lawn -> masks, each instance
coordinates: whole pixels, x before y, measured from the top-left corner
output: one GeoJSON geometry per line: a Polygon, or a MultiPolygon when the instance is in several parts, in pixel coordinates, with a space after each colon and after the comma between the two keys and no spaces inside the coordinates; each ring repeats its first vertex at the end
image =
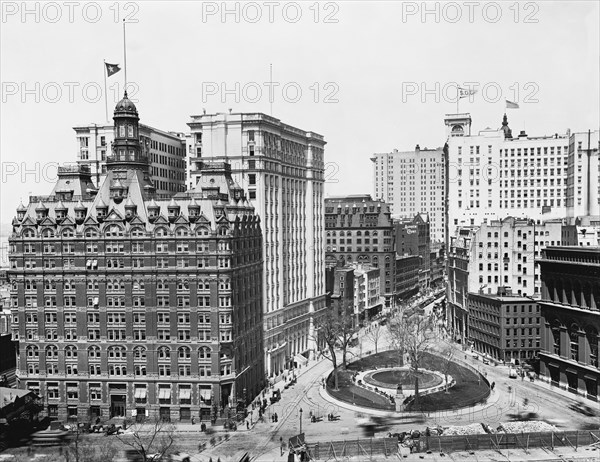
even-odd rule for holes
{"type": "MultiPolygon", "coordinates": [[[[478,375],[456,363],[451,363],[448,373],[456,380],[456,385],[449,389],[448,395],[443,391],[420,397],[417,407],[414,402],[409,404],[405,410],[409,411],[436,411],[454,409],[473,405],[485,399],[489,394],[489,387],[485,380],[478,381],[478,375]]],[[[359,360],[349,365],[346,371],[339,369],[339,391],[333,390],[333,374],[328,378],[328,390],[331,395],[340,400],[361,406],[384,410],[394,410],[395,406],[391,404],[387,398],[378,394],[354,385],[352,381],[352,375],[357,371],[386,367],[398,367],[398,354],[393,351],[386,351],[359,360]]],[[[423,368],[431,370],[444,371],[445,360],[435,355],[426,354],[423,363],[423,368]]]]}

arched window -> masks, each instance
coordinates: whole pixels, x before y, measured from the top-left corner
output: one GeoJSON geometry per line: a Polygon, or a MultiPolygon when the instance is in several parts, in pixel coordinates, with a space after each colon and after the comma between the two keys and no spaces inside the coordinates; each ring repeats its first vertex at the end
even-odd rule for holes
{"type": "Polygon", "coordinates": [[[101,351],[99,347],[97,346],[91,346],[87,349],[88,355],[88,359],[93,359],[91,360],[97,359],[99,360],[101,355],[101,351]]]}
{"type": "Polygon", "coordinates": [[[134,237],[140,237],[144,236],[145,232],[144,232],[143,228],[139,227],[134,227],[133,229],[132,227],[130,234],[134,237]]]}
{"type": "Polygon", "coordinates": [[[210,360],[211,356],[211,352],[210,348],[206,347],[201,347],[198,352],[198,356],[199,360],[210,360]]]}
{"type": "Polygon", "coordinates": [[[559,320],[554,320],[551,327],[551,330],[553,338],[553,353],[556,355],[560,355],[561,351],[561,324],[559,320]]]}
{"type": "Polygon", "coordinates": [[[179,360],[190,360],[191,356],[191,351],[189,347],[188,347],[183,346],[178,348],[178,356],[179,360]]]}
{"type": "Polygon", "coordinates": [[[72,228],[67,228],[62,231],[62,236],[67,238],[72,237],[74,236],[74,232],[72,228]]]}
{"type": "Polygon", "coordinates": [[[85,237],[89,238],[93,238],[98,237],[98,233],[97,229],[91,228],[87,228],[85,231],[85,237]]]}
{"type": "Polygon", "coordinates": [[[358,236],[362,236],[362,232],[360,230],[356,232],[357,237],[358,236]]]}
{"type": "Polygon", "coordinates": [[[46,357],[47,359],[52,360],[57,360],[58,358],[58,350],[57,346],[53,345],[47,345],[45,349],[46,357]]]}
{"type": "Polygon", "coordinates": [[[210,230],[208,227],[202,226],[197,229],[196,234],[199,236],[206,236],[210,235],[210,230]]]}
{"type": "Polygon", "coordinates": [[[218,229],[218,235],[222,236],[226,236],[228,234],[229,228],[228,226],[220,226],[218,229]]]}
{"type": "Polygon", "coordinates": [[[180,237],[189,236],[189,229],[185,227],[181,226],[176,229],[176,236],[180,237]]]}
{"type": "Polygon", "coordinates": [[[73,359],[77,358],[77,349],[76,347],[72,345],[69,345],[65,347],[65,358],[68,359],[73,359]]]}
{"type": "Polygon", "coordinates": [[[35,238],[35,231],[32,229],[28,228],[24,230],[22,234],[23,238],[35,238]]]}
{"type": "Polygon", "coordinates": [[[54,238],[55,236],[54,230],[50,229],[51,228],[47,228],[42,231],[42,237],[47,238],[54,238]]]}
{"type": "Polygon", "coordinates": [[[123,236],[123,229],[121,226],[114,224],[108,226],[105,230],[105,235],[109,237],[116,237],[123,236]]]}
{"type": "Polygon", "coordinates": [[[159,360],[166,360],[170,359],[170,349],[167,347],[159,347],[157,351],[159,360]]]}
{"type": "Polygon", "coordinates": [[[570,346],[570,358],[575,361],[579,361],[579,327],[576,323],[572,323],[569,330],[570,346]]]}
{"type": "Polygon", "coordinates": [[[39,356],[39,349],[37,346],[29,345],[26,349],[27,354],[26,352],[28,358],[38,358],[39,356]]]}
{"type": "Polygon", "coordinates": [[[164,237],[168,235],[168,229],[164,227],[160,227],[155,230],[155,236],[160,237],[164,237]]]}
{"type": "Polygon", "coordinates": [[[110,346],[107,350],[109,359],[125,360],[126,358],[126,350],[124,347],[120,346],[110,346]]]}
{"type": "Polygon", "coordinates": [[[146,352],[146,348],[141,346],[138,346],[134,348],[134,360],[145,360],[146,358],[147,353],[146,352]]]}

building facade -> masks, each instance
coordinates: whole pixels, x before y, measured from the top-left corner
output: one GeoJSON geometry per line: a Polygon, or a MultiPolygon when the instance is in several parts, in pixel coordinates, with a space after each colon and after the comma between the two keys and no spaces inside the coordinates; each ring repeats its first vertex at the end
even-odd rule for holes
{"type": "Polygon", "coordinates": [[[384,303],[384,299],[381,295],[380,288],[380,273],[378,269],[370,267],[370,265],[363,265],[355,263],[353,265],[355,278],[354,281],[354,309],[356,318],[359,325],[362,325],[363,321],[370,319],[380,312],[384,303]]]}
{"type": "Polygon", "coordinates": [[[563,225],[562,230],[562,245],[567,246],[600,246],[600,217],[584,216],[585,217],[568,218],[568,223],[563,225]]]}
{"type": "Polygon", "coordinates": [[[445,245],[439,241],[431,245],[430,252],[430,287],[433,289],[444,287],[446,274],[445,245]]]}
{"type": "Polygon", "coordinates": [[[430,149],[421,149],[418,144],[413,151],[399,151],[395,149],[389,153],[376,153],[371,159],[374,164],[374,197],[390,204],[391,212],[394,217],[411,218],[420,213],[429,215],[431,229],[431,240],[445,242],[445,198],[446,168],[445,153],[442,148],[430,149]]]}
{"type": "Polygon", "coordinates": [[[293,365],[293,358],[299,355],[309,356],[315,352],[319,320],[326,312],[323,205],[324,191],[324,147],[326,143],[321,135],[290,126],[273,117],[259,113],[193,115],[189,124],[188,150],[190,154],[190,173],[192,186],[204,181],[198,166],[206,159],[230,162],[233,179],[248,191],[248,197],[261,220],[263,231],[264,273],[263,290],[264,354],[268,376],[275,376],[293,365]]]}
{"type": "Polygon", "coordinates": [[[455,341],[465,346],[468,335],[468,298],[470,262],[470,258],[472,247],[473,236],[476,231],[475,227],[461,227],[458,231],[458,235],[449,237],[450,243],[447,263],[448,285],[447,283],[446,328],[455,341]]]}
{"type": "Polygon", "coordinates": [[[149,171],[150,160],[139,142],[137,109],[126,95],[115,107],[112,152],[106,157],[107,174],[97,190],[92,188],[91,170],[85,165],[58,169],[58,181],[51,196],[31,197],[28,206],[19,205],[9,242],[12,315],[17,320],[12,334],[20,341],[17,374],[21,388],[31,389],[44,398],[47,415],[61,419],[111,417],[215,420],[240,400],[251,400],[265,384],[262,350],[262,235],[259,219],[241,187],[233,181],[229,166],[222,163],[202,164],[206,183],[168,200],[157,199],[149,171]]]}
{"type": "MultiPolygon", "coordinates": [[[[149,160],[149,171],[157,194],[167,196],[186,190],[186,168],[187,160],[185,136],[181,133],[167,132],[139,123],[139,134],[140,146],[145,155],[149,160]]],[[[113,125],[106,125],[90,124],[92,125],[73,127],[76,133],[78,150],[77,157],[77,164],[89,167],[93,182],[96,186],[100,185],[107,172],[107,156],[111,155],[113,142],[115,138],[113,125]]]]}
{"type": "Polygon", "coordinates": [[[406,299],[407,300],[419,292],[419,273],[421,265],[421,257],[417,255],[396,255],[395,262],[395,291],[394,295],[396,304],[406,299]]]}
{"type": "Polygon", "coordinates": [[[489,356],[498,361],[504,361],[508,363],[519,364],[525,360],[536,358],[540,350],[540,308],[536,301],[530,298],[509,294],[493,295],[478,293],[468,293],[468,310],[469,342],[476,351],[489,356]]]}
{"type": "Polygon", "coordinates": [[[393,224],[389,205],[382,201],[372,199],[370,195],[355,195],[342,197],[333,197],[325,199],[325,248],[327,265],[335,265],[337,261],[346,264],[358,263],[363,264],[369,264],[373,267],[380,269],[381,291],[385,298],[387,307],[391,306],[394,293],[395,252],[394,247],[393,224]]]}
{"type": "Polygon", "coordinates": [[[471,118],[469,114],[448,114],[445,119],[448,140],[445,149],[448,159],[449,234],[456,235],[457,226],[479,225],[485,220],[500,219],[509,216],[543,221],[570,216],[587,215],[598,215],[598,130],[585,134],[577,133],[555,134],[547,136],[529,136],[522,130],[518,136],[513,136],[505,114],[500,129],[485,128],[476,135],[471,135],[471,118]]]}
{"type": "MultiPolygon", "coordinates": [[[[394,220],[395,250],[398,255],[419,255],[421,258],[421,265],[419,273],[419,284],[422,291],[426,291],[431,285],[431,243],[429,217],[425,214],[417,214],[414,218],[394,220]]],[[[436,243],[441,245],[441,242],[436,243]]]]}
{"type": "Polygon", "coordinates": [[[600,394],[600,369],[599,356],[600,336],[600,247],[548,247],[543,252],[540,260],[542,287],[542,296],[540,301],[542,322],[542,350],[540,354],[540,378],[554,385],[597,402],[600,394]]]}

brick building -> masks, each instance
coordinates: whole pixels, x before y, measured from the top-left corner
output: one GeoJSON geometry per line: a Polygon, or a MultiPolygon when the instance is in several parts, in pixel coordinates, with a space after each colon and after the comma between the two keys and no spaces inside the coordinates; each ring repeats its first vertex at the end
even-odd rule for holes
{"type": "Polygon", "coordinates": [[[325,198],[325,248],[326,262],[327,266],[336,265],[338,261],[347,264],[355,263],[368,264],[380,270],[381,292],[385,299],[386,307],[391,306],[394,289],[395,255],[393,237],[393,223],[391,218],[389,205],[380,200],[374,200],[368,195],[325,198]]]}
{"type": "Polygon", "coordinates": [[[19,205],[9,241],[11,291],[14,335],[20,342],[17,373],[21,388],[31,389],[43,397],[48,416],[60,418],[156,417],[187,420],[192,417],[215,420],[240,399],[251,400],[263,386],[265,377],[262,350],[262,237],[260,223],[241,188],[232,180],[229,165],[222,163],[202,164],[205,181],[192,190],[164,200],[156,195],[149,170],[149,160],[138,139],[138,111],[126,95],[115,107],[113,153],[106,158],[107,172],[103,183],[95,190],[88,166],[60,168],[55,188],[50,196],[30,198],[29,206],[19,205]]]}

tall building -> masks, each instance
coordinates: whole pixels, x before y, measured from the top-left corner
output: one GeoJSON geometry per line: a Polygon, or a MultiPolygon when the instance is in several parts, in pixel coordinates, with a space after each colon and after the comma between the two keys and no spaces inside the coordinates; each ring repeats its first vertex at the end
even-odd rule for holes
{"type": "MultiPolygon", "coordinates": [[[[156,189],[157,194],[167,196],[186,190],[186,139],[182,133],[167,132],[139,123],[139,138],[141,150],[149,161],[149,172],[152,177],[152,182],[156,189]]],[[[107,172],[107,156],[111,155],[113,142],[115,138],[114,125],[107,125],[89,124],[91,125],[74,127],[76,133],[78,150],[77,157],[77,164],[89,167],[93,181],[96,186],[100,185],[107,172]]]]}
{"type": "Polygon", "coordinates": [[[227,163],[202,163],[204,184],[166,200],[158,200],[150,178],[148,153],[140,145],[137,108],[126,96],[115,106],[113,151],[106,157],[107,174],[97,190],[93,188],[89,166],[59,168],[57,183],[51,196],[31,197],[28,206],[19,205],[10,238],[10,279],[15,338],[20,341],[17,374],[21,386],[43,396],[49,417],[115,417],[216,420],[227,406],[236,406],[239,400],[252,400],[264,384],[264,365],[262,357],[262,236],[259,219],[245,197],[243,189],[234,182],[227,163]]]}
{"type": "Polygon", "coordinates": [[[446,251],[444,243],[440,242],[431,244],[429,261],[430,263],[430,287],[433,289],[444,287],[445,280],[444,278],[446,271],[446,251]]]}
{"type": "Polygon", "coordinates": [[[428,215],[431,229],[431,240],[445,242],[445,202],[446,198],[445,185],[446,178],[445,153],[442,148],[430,149],[421,149],[418,144],[413,151],[399,151],[395,149],[389,153],[375,153],[371,159],[374,164],[374,197],[390,204],[391,212],[394,217],[407,218],[412,218],[419,213],[428,215]]]}
{"type": "Polygon", "coordinates": [[[476,351],[489,356],[499,361],[510,363],[519,364],[524,360],[532,359],[538,356],[540,349],[540,307],[532,298],[504,293],[497,295],[478,293],[469,293],[468,300],[468,306],[469,342],[476,351]]]}
{"type": "Polygon", "coordinates": [[[529,136],[522,130],[518,136],[513,136],[505,114],[500,129],[485,128],[476,135],[471,135],[471,118],[469,114],[448,114],[445,119],[448,139],[445,149],[448,159],[448,171],[449,235],[455,235],[458,226],[477,226],[485,220],[499,219],[509,216],[545,221],[550,219],[581,215],[598,215],[598,131],[589,134],[571,133],[543,136],[529,136]]]}
{"type": "Polygon", "coordinates": [[[501,220],[484,221],[480,226],[468,226],[459,228],[459,237],[451,237],[451,248],[448,267],[448,319],[451,323],[450,330],[463,341],[470,337],[468,330],[469,313],[468,304],[469,293],[504,296],[509,293],[519,296],[539,297],[541,291],[540,270],[536,260],[541,254],[541,250],[548,246],[561,245],[562,227],[562,220],[552,220],[542,223],[531,220],[508,217],[501,220]]]}
{"type": "Polygon", "coordinates": [[[387,307],[391,307],[394,289],[395,255],[393,237],[393,223],[391,219],[390,206],[381,200],[373,200],[370,195],[352,195],[341,197],[333,197],[325,199],[325,205],[326,259],[328,265],[336,265],[338,261],[347,264],[355,263],[368,264],[380,270],[381,291],[385,298],[387,307]]]}
{"type": "Polygon", "coordinates": [[[188,124],[190,128],[189,145],[192,185],[206,182],[198,168],[206,158],[231,163],[233,178],[248,191],[248,196],[261,220],[263,230],[264,274],[263,290],[264,336],[265,363],[268,375],[272,377],[293,366],[294,356],[314,354],[320,317],[326,313],[326,297],[324,273],[323,216],[324,181],[324,138],[320,135],[290,126],[273,117],[259,113],[230,113],[193,116],[188,124]]]}
{"type": "MultiPolygon", "coordinates": [[[[427,214],[417,214],[414,218],[394,220],[395,240],[395,250],[398,255],[418,255],[421,257],[419,275],[419,284],[422,291],[426,291],[431,286],[431,249],[430,226],[429,220],[427,214]]],[[[436,245],[441,245],[441,242],[437,242],[436,245]]]]}
{"type": "Polygon", "coordinates": [[[540,378],[555,386],[563,388],[597,402],[600,394],[600,365],[599,358],[600,336],[600,247],[548,247],[543,252],[540,260],[542,287],[542,297],[540,301],[542,321],[542,350],[540,354],[540,378]]]}
{"type": "Polygon", "coordinates": [[[410,298],[419,292],[419,274],[421,266],[421,257],[417,255],[396,255],[395,262],[395,291],[394,296],[397,303],[410,298]]]}

